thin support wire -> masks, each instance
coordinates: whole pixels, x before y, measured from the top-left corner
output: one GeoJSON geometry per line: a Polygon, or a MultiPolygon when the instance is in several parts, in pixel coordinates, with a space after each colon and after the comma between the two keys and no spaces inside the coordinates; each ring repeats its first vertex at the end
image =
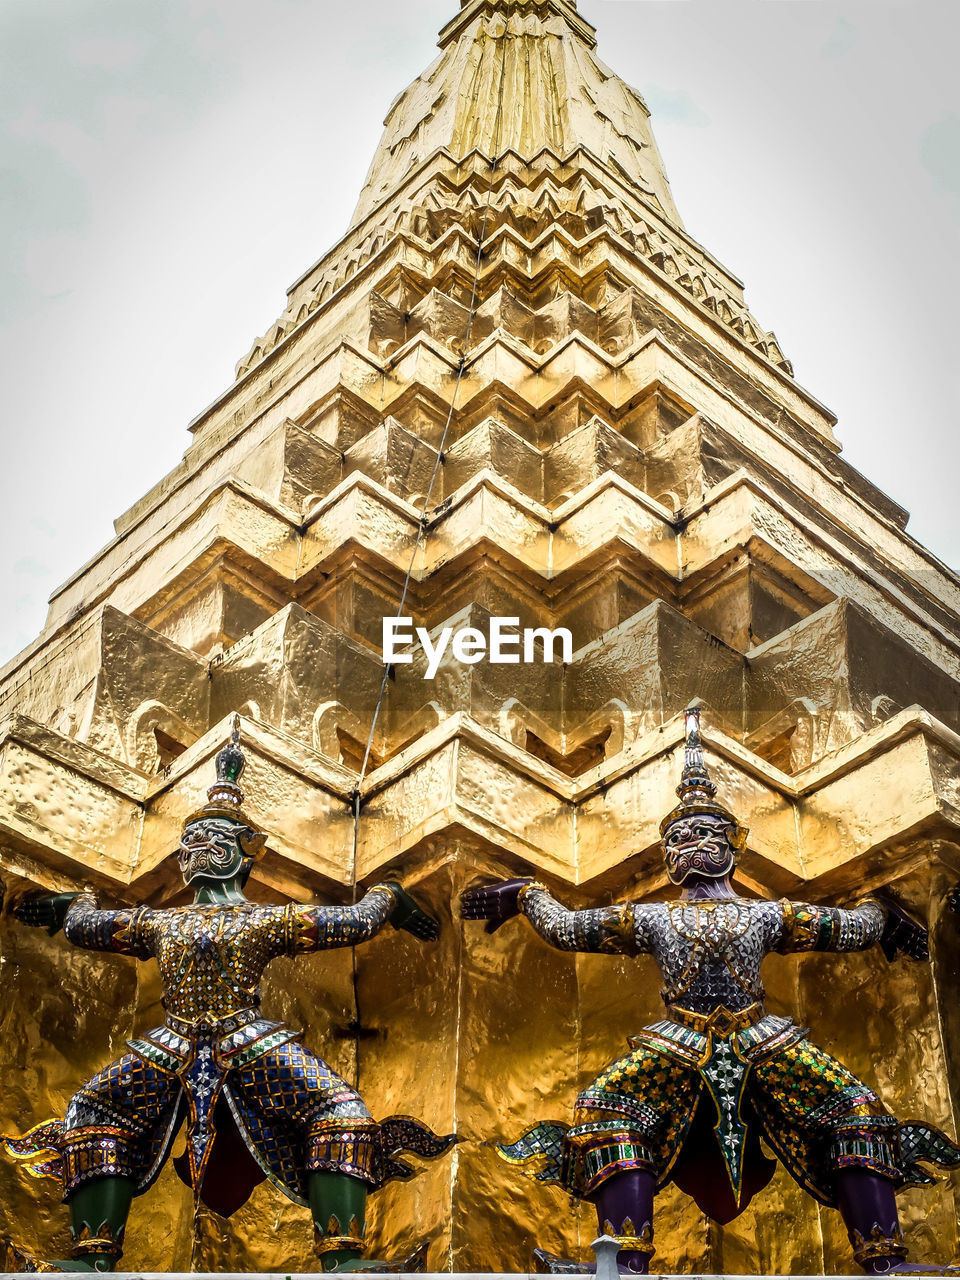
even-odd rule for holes
{"type": "MultiPolygon", "coordinates": [[[[490,167],[490,179],[477,244],[471,295],[463,341],[463,350],[458,363],[455,383],[435,462],[419,516],[415,539],[397,610],[397,616],[402,616],[409,592],[418,556],[428,530],[431,497],[444,460],[445,447],[456,410],[474,323],[485,239],[492,203],[492,181],[500,162],[499,148],[502,134],[503,104],[506,73],[506,50],[504,46],[501,64],[496,119],[490,167]]],[[[372,747],[390,676],[390,667],[385,664],[374,712],[358,778],[352,793],[353,816],[352,901],[356,904],[358,893],[358,856],[363,784],[368,770],[372,747]]],[[[359,1087],[361,1025],[359,1002],[357,952],[352,948],[352,979],[355,1015],[355,1084],[359,1087]]]]}

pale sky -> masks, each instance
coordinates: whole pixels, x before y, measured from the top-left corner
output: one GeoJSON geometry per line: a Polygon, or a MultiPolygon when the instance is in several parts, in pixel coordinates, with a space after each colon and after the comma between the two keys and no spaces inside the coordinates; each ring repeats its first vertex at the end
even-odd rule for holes
{"type": "MultiPolygon", "coordinates": [[[[283,311],[285,288],[345,231],[390,102],[434,57],[437,30],[459,9],[455,0],[0,0],[0,376],[3,440],[0,663],[40,631],[49,593],[112,536],[112,520],[174,466],[189,442],[187,423],[232,380],[234,364],[283,311]]],[[[794,362],[798,380],[837,413],[846,458],[913,513],[909,531],[949,564],[960,566],[955,494],[960,474],[957,300],[960,296],[960,7],[956,3],[808,0],[581,0],[580,11],[598,27],[599,57],[644,94],[686,229],[746,283],[748,304],[794,362]]]]}

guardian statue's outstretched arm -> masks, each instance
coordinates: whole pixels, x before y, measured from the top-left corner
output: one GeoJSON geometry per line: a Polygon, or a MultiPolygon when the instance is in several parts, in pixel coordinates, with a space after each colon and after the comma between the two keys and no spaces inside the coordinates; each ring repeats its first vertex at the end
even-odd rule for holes
{"type": "Polygon", "coordinates": [[[643,931],[644,907],[635,905],[615,906],[583,910],[570,910],[552,896],[543,884],[530,880],[514,880],[470,890],[463,895],[462,910],[464,918],[489,920],[488,931],[493,931],[518,914],[525,915],[535,930],[546,942],[560,950],[593,953],[618,953],[634,954],[651,950],[643,931]]]}

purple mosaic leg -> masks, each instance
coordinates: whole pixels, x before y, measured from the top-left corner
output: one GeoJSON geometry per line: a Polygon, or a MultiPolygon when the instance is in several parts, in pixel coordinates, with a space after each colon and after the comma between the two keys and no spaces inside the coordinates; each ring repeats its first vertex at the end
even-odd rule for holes
{"type": "Polygon", "coordinates": [[[646,1170],[632,1169],[616,1174],[603,1183],[592,1197],[596,1207],[600,1232],[614,1237],[622,1242],[618,1258],[618,1269],[636,1274],[648,1274],[653,1253],[653,1210],[656,1181],[655,1176],[646,1170]]]}
{"type": "Polygon", "coordinates": [[[866,1274],[883,1275],[901,1267],[907,1255],[900,1226],[893,1182],[865,1169],[847,1168],[837,1172],[838,1205],[848,1231],[855,1258],[866,1274]]]}

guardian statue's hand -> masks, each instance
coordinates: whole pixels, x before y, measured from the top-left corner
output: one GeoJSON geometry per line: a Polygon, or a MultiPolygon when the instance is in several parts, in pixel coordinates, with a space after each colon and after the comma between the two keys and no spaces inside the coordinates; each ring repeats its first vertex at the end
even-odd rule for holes
{"type": "Polygon", "coordinates": [[[518,897],[521,889],[530,884],[532,880],[528,878],[498,882],[465,891],[461,897],[462,916],[466,919],[487,921],[486,932],[493,933],[507,921],[520,913],[518,897]]]}
{"type": "Polygon", "coordinates": [[[398,882],[389,882],[385,885],[393,892],[396,898],[396,905],[389,920],[395,929],[408,931],[414,936],[425,941],[435,941],[439,933],[439,922],[420,907],[413,897],[405,891],[398,882]]]}
{"type": "Polygon", "coordinates": [[[14,916],[23,923],[32,927],[44,927],[52,937],[62,929],[67,912],[71,904],[80,895],[75,893],[65,893],[52,895],[31,895],[21,900],[13,909],[14,916]]]}
{"type": "Polygon", "coordinates": [[[892,963],[900,952],[917,961],[929,960],[928,931],[926,927],[915,921],[895,902],[884,895],[874,895],[887,912],[886,925],[879,944],[887,960],[892,963]]]}

